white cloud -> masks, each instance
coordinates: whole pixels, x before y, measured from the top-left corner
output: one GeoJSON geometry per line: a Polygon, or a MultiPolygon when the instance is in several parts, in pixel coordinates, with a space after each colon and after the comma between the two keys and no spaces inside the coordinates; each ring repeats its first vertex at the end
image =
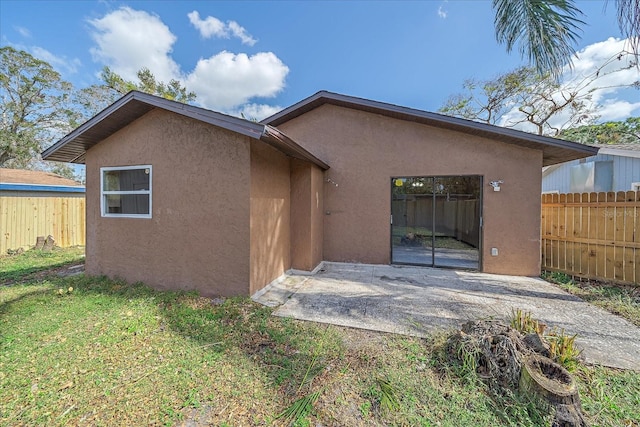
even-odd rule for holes
{"type": "MultiPolygon", "coordinates": [[[[573,62],[573,70],[566,66],[562,78],[566,85],[578,85],[597,72],[599,77],[588,84],[583,85],[582,93],[591,92],[593,105],[599,105],[603,107],[598,111],[599,117],[598,121],[603,122],[623,119],[631,115],[640,113],[640,102],[630,102],[620,98],[629,93],[628,86],[640,80],[640,73],[637,67],[632,64],[633,56],[628,54],[620,54],[628,49],[627,41],[623,39],[610,38],[604,41],[592,44],[577,52],[576,57],[573,62]]],[[[638,90],[633,90],[634,99],[638,100],[638,90]]]]}
{"type": "Polygon", "coordinates": [[[247,45],[252,46],[258,41],[252,37],[246,30],[244,27],[240,26],[237,22],[233,21],[228,21],[228,27],[232,34],[237,38],[241,39],[242,43],[247,45]]]}
{"type": "Polygon", "coordinates": [[[199,60],[193,72],[187,77],[186,82],[187,87],[198,94],[198,100],[209,107],[227,110],[247,102],[254,97],[273,97],[284,88],[284,81],[289,69],[273,52],[263,52],[250,56],[243,53],[235,54],[224,51],[209,58],[199,60]]]}
{"type": "MultiPolygon", "coordinates": [[[[223,51],[207,58],[200,58],[191,72],[186,72],[172,59],[172,51],[176,37],[158,16],[142,11],[137,11],[127,7],[123,7],[100,18],[89,21],[94,30],[92,36],[97,45],[91,50],[94,60],[103,63],[126,79],[136,80],[136,72],[146,66],[160,81],[167,82],[172,79],[178,80],[197,95],[196,102],[206,108],[238,114],[243,111],[246,117],[264,118],[279,108],[260,104],[243,105],[258,97],[267,98],[276,96],[284,87],[289,68],[272,52],[260,52],[250,56],[244,53],[234,53],[223,51]]],[[[199,29],[204,38],[206,34],[214,35],[219,30],[215,18],[209,17],[203,21],[195,11],[189,16],[192,21],[203,23],[199,29]]],[[[232,20],[224,27],[238,38],[250,37],[243,28],[232,20]]]]}
{"type": "Polygon", "coordinates": [[[22,36],[26,38],[30,38],[31,37],[31,33],[27,28],[20,26],[14,26],[14,29],[22,36]]]}
{"type": "Polygon", "coordinates": [[[602,107],[600,111],[601,121],[623,121],[629,117],[638,115],[640,111],[640,102],[631,102],[624,100],[606,100],[602,105],[602,107]]]}
{"type": "MultiPolygon", "coordinates": [[[[640,73],[632,61],[634,57],[627,55],[618,56],[627,48],[626,40],[610,38],[604,41],[592,44],[577,52],[573,62],[573,69],[567,66],[564,70],[560,80],[563,88],[580,88],[579,93],[586,95],[590,94],[591,100],[586,102],[589,107],[597,107],[597,122],[602,122],[623,120],[630,116],[640,114],[640,106],[638,90],[629,89],[629,85],[640,80],[640,73]],[[593,79],[597,72],[598,78],[593,79]],[[632,101],[627,100],[631,96],[632,101]]],[[[505,126],[522,120],[522,114],[514,109],[503,116],[499,124],[505,126]]],[[[568,119],[567,114],[558,114],[549,122],[555,127],[561,127],[568,119]]],[[[535,131],[530,125],[524,124],[515,127],[522,130],[535,131]]],[[[561,91],[555,95],[561,97],[561,91]]]]}
{"type": "Polygon", "coordinates": [[[174,79],[180,79],[180,68],[171,57],[172,47],[177,38],[161,20],[157,15],[152,15],[143,11],[137,11],[127,7],[123,7],[98,19],[88,20],[95,30],[92,36],[97,45],[90,50],[94,60],[107,64],[125,79],[135,80],[137,71],[144,67],[149,68],[160,81],[167,81],[174,79]]]}
{"type": "Polygon", "coordinates": [[[447,18],[448,14],[449,13],[445,10],[444,10],[442,6],[439,6],[437,13],[440,18],[445,19],[447,18]]]}
{"type": "Polygon", "coordinates": [[[626,40],[622,40],[613,38],[610,38],[605,41],[590,45],[576,53],[576,57],[573,62],[573,70],[566,66],[563,75],[563,79],[569,82],[581,79],[595,72],[600,68],[600,76],[598,80],[598,86],[608,86],[613,83],[622,84],[627,84],[634,81],[629,78],[636,79],[640,78],[637,69],[629,69],[625,71],[619,72],[612,76],[604,76],[607,74],[628,67],[631,63],[632,56],[628,55],[620,54],[626,52],[626,40]]]}
{"type": "Polygon", "coordinates": [[[54,67],[54,68],[63,72],[70,73],[72,74],[77,72],[79,67],[82,65],[80,60],[77,58],[70,59],[65,56],[57,56],[45,49],[40,47],[35,46],[28,49],[31,51],[32,55],[38,58],[47,62],[54,67]]]}
{"type": "Polygon", "coordinates": [[[240,26],[237,22],[228,20],[226,24],[220,20],[212,16],[207,16],[204,20],[201,19],[198,11],[192,11],[187,15],[191,23],[200,33],[201,37],[207,39],[212,37],[225,38],[232,36],[240,39],[242,43],[247,45],[252,46],[257,42],[247,31],[244,27],[240,26]]]}
{"type": "Polygon", "coordinates": [[[198,11],[192,11],[187,16],[194,27],[199,31],[201,36],[206,39],[210,38],[214,36],[222,38],[228,38],[229,34],[225,24],[221,21],[214,17],[210,16],[203,20],[201,19],[198,11]]]}

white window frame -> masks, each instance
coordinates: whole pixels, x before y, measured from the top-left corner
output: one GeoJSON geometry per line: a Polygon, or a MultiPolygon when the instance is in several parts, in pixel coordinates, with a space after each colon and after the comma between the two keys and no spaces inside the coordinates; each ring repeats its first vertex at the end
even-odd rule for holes
{"type": "Polygon", "coordinates": [[[127,218],[152,218],[152,165],[134,165],[130,166],[100,167],[100,199],[101,217],[127,218]],[[134,170],[137,169],[149,169],[149,190],[121,191],[104,191],[104,180],[105,172],[111,171],[134,170]],[[140,195],[146,193],[149,197],[149,214],[130,214],[108,213],[106,210],[106,205],[105,200],[107,195],[140,195]]]}
{"type": "Polygon", "coordinates": [[[632,182],[631,185],[631,190],[634,191],[640,191],[640,182],[632,182]]]}

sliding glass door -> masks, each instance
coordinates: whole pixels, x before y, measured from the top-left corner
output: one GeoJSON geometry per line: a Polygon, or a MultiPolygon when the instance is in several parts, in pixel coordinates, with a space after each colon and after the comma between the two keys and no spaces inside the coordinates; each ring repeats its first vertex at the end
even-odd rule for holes
{"type": "Polygon", "coordinates": [[[467,176],[440,176],[394,177],[391,181],[391,253],[392,263],[471,269],[479,269],[480,265],[481,199],[482,177],[475,175],[467,176]]]}

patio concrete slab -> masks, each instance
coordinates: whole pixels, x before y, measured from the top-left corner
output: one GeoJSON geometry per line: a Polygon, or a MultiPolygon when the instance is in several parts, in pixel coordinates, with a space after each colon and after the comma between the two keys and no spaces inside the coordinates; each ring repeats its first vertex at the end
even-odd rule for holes
{"type": "Polygon", "coordinates": [[[259,302],[277,308],[274,315],[350,327],[417,336],[424,336],[439,329],[459,328],[466,321],[484,319],[508,319],[515,309],[531,312],[533,317],[552,328],[564,329],[567,334],[577,334],[576,344],[582,349],[587,363],[640,371],[640,329],[629,322],[583,301],[540,279],[420,267],[334,263],[325,262],[322,268],[312,275],[290,274],[273,283],[254,299],[259,302]]]}

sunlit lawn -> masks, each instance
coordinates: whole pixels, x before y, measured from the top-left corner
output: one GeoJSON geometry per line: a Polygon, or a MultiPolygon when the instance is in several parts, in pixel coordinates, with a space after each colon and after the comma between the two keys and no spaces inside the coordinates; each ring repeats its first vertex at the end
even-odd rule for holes
{"type": "MultiPolygon", "coordinates": [[[[518,397],[493,398],[477,378],[459,376],[456,362],[442,352],[445,334],[423,339],[316,324],[271,316],[271,309],[253,303],[249,298],[207,299],[189,293],[155,291],[141,284],[131,285],[104,278],[88,278],[83,275],[64,278],[35,271],[50,265],[71,264],[81,259],[77,251],[64,249],[53,256],[39,256],[35,253],[0,259],[2,279],[18,282],[0,287],[0,425],[180,425],[188,420],[200,425],[337,425],[511,426],[541,425],[549,418],[518,397]],[[297,400],[317,392],[319,397],[309,412],[294,420],[279,416],[297,400]],[[386,410],[381,381],[391,384],[398,405],[386,410]]],[[[594,425],[619,426],[640,424],[640,374],[585,366],[577,372],[585,411],[594,425]]]]}

